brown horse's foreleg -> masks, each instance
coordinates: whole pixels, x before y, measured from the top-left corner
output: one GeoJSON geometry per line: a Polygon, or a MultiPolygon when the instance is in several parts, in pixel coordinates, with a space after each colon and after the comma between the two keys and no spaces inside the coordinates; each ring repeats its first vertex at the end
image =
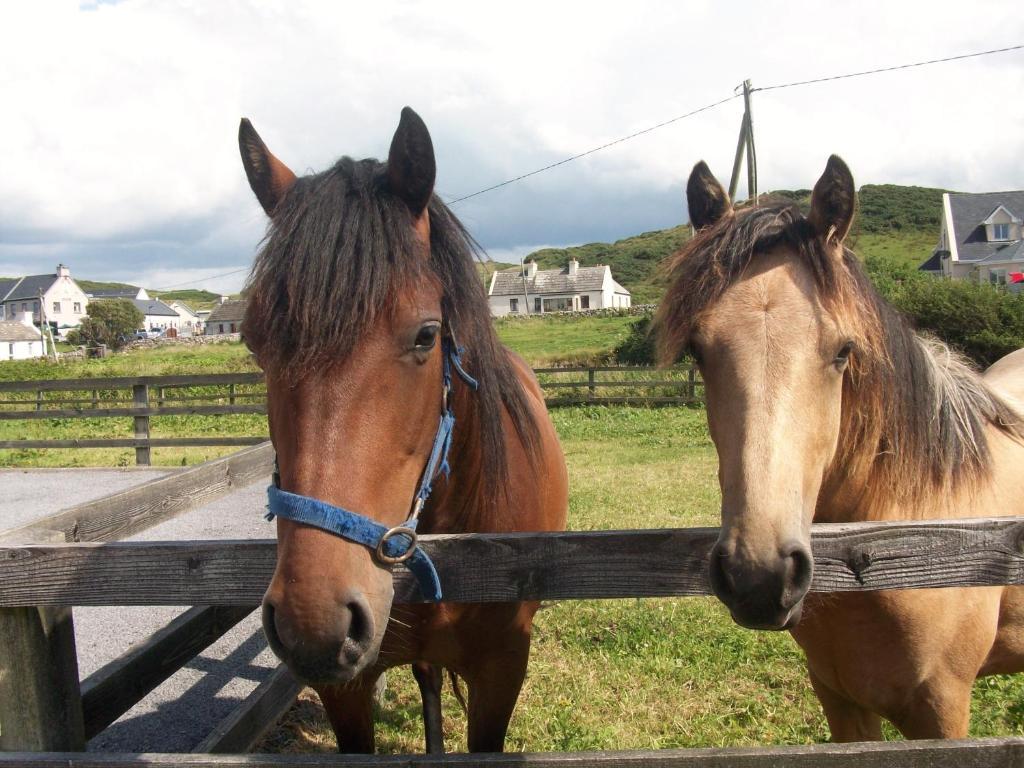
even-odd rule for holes
{"type": "Polygon", "coordinates": [[[881,719],[879,715],[853,702],[835,691],[817,677],[812,671],[808,670],[813,688],[822,706],[829,725],[833,742],[849,742],[882,740],[881,719]]]}
{"type": "Polygon", "coordinates": [[[893,723],[907,739],[967,738],[969,728],[972,681],[963,681],[947,678],[933,678],[922,684],[902,712],[892,718],[893,723]]]}
{"type": "Polygon", "coordinates": [[[442,686],[442,668],[426,662],[414,662],[412,666],[413,675],[418,685],[421,694],[426,746],[426,754],[440,754],[444,752],[442,724],[441,690],[442,686]]]}
{"type": "Polygon", "coordinates": [[[489,641],[501,643],[491,647],[482,646],[472,664],[467,667],[465,676],[469,693],[468,704],[468,747],[470,752],[501,752],[511,717],[525,677],[530,647],[530,629],[528,623],[526,629],[510,629],[509,634],[501,637],[489,636],[489,641]]]}
{"type": "Polygon", "coordinates": [[[339,753],[361,753],[372,754],[375,749],[374,727],[372,707],[374,679],[365,680],[359,678],[346,686],[327,686],[316,689],[322,701],[337,739],[339,753]]]}

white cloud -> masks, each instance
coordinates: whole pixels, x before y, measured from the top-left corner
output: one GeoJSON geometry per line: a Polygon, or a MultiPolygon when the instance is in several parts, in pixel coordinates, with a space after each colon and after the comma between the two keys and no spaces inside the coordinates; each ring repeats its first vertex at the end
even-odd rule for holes
{"type": "MultiPolygon", "coordinates": [[[[760,86],[1014,44],[1024,40],[1024,18],[1015,2],[864,2],[856,5],[809,2],[478,3],[180,2],[136,0],[80,10],[78,3],[23,0],[0,5],[0,92],[6,111],[0,126],[0,268],[50,269],[55,256],[81,254],[94,279],[117,275],[211,275],[247,263],[265,224],[246,186],[234,141],[239,116],[249,116],[272,149],[298,172],[323,168],[340,155],[384,155],[402,105],[413,105],[430,125],[439,157],[438,191],[455,198],[720,99],[747,76],[760,86]]],[[[1024,101],[1024,51],[870,77],[754,94],[761,189],[811,186],[831,151],[845,156],[859,182],[913,183],[971,190],[1024,187],[1024,101]]],[[[728,177],[741,107],[738,101],[461,205],[457,208],[491,253],[535,242],[589,241],[682,221],[682,183],[694,161],[704,157],[721,177],[728,177]]]]}

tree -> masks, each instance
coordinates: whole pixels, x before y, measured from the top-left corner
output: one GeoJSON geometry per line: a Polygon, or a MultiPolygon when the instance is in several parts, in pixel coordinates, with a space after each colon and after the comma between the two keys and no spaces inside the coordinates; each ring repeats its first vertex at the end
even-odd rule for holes
{"type": "Polygon", "coordinates": [[[91,301],[86,308],[87,317],[83,319],[77,331],[77,342],[91,346],[102,344],[114,349],[119,349],[129,340],[133,338],[135,331],[140,328],[144,320],[144,315],[129,301],[124,299],[91,301]]]}

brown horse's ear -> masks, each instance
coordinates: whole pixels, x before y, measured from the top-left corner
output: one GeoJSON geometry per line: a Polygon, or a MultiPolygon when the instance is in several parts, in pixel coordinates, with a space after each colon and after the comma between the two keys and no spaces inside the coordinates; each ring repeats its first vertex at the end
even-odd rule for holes
{"type": "Polygon", "coordinates": [[[717,223],[732,207],[728,194],[711,172],[706,163],[702,160],[695,165],[690,175],[686,189],[690,222],[697,230],[717,223]]]}
{"type": "Polygon", "coordinates": [[[832,155],[828,160],[825,171],[814,187],[811,200],[811,208],[808,218],[816,233],[826,242],[842,243],[849,231],[854,217],[856,198],[856,192],[853,177],[846,163],[836,155],[832,155]]]}
{"type": "Polygon", "coordinates": [[[242,118],[240,122],[238,138],[242,162],[251,187],[266,213],[271,216],[275,208],[294,183],[297,176],[270,152],[247,118],[242,118]]]}
{"type": "Polygon", "coordinates": [[[425,209],[432,195],[436,173],[436,166],[432,142],[425,124],[415,111],[407,106],[402,109],[400,122],[391,143],[387,166],[388,185],[391,191],[406,202],[414,216],[418,217],[425,209]]]}

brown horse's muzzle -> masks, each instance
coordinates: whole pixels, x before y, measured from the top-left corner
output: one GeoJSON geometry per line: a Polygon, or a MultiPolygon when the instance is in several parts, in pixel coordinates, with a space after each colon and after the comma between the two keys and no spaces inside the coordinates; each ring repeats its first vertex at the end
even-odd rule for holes
{"type": "Polygon", "coordinates": [[[720,540],[712,550],[710,562],[710,580],[714,593],[729,609],[734,620],[742,626],[753,629],[779,630],[792,628],[799,622],[803,600],[810,586],[813,568],[813,561],[808,547],[793,540],[780,547],[777,556],[766,562],[758,562],[743,554],[735,545],[720,540]]]}
{"type": "Polygon", "coordinates": [[[303,616],[288,608],[288,600],[277,601],[269,594],[264,598],[262,610],[263,628],[273,651],[301,681],[312,684],[344,683],[351,680],[376,661],[379,646],[373,613],[364,596],[357,592],[348,592],[336,597],[336,605],[323,607],[310,615],[303,616]]]}

